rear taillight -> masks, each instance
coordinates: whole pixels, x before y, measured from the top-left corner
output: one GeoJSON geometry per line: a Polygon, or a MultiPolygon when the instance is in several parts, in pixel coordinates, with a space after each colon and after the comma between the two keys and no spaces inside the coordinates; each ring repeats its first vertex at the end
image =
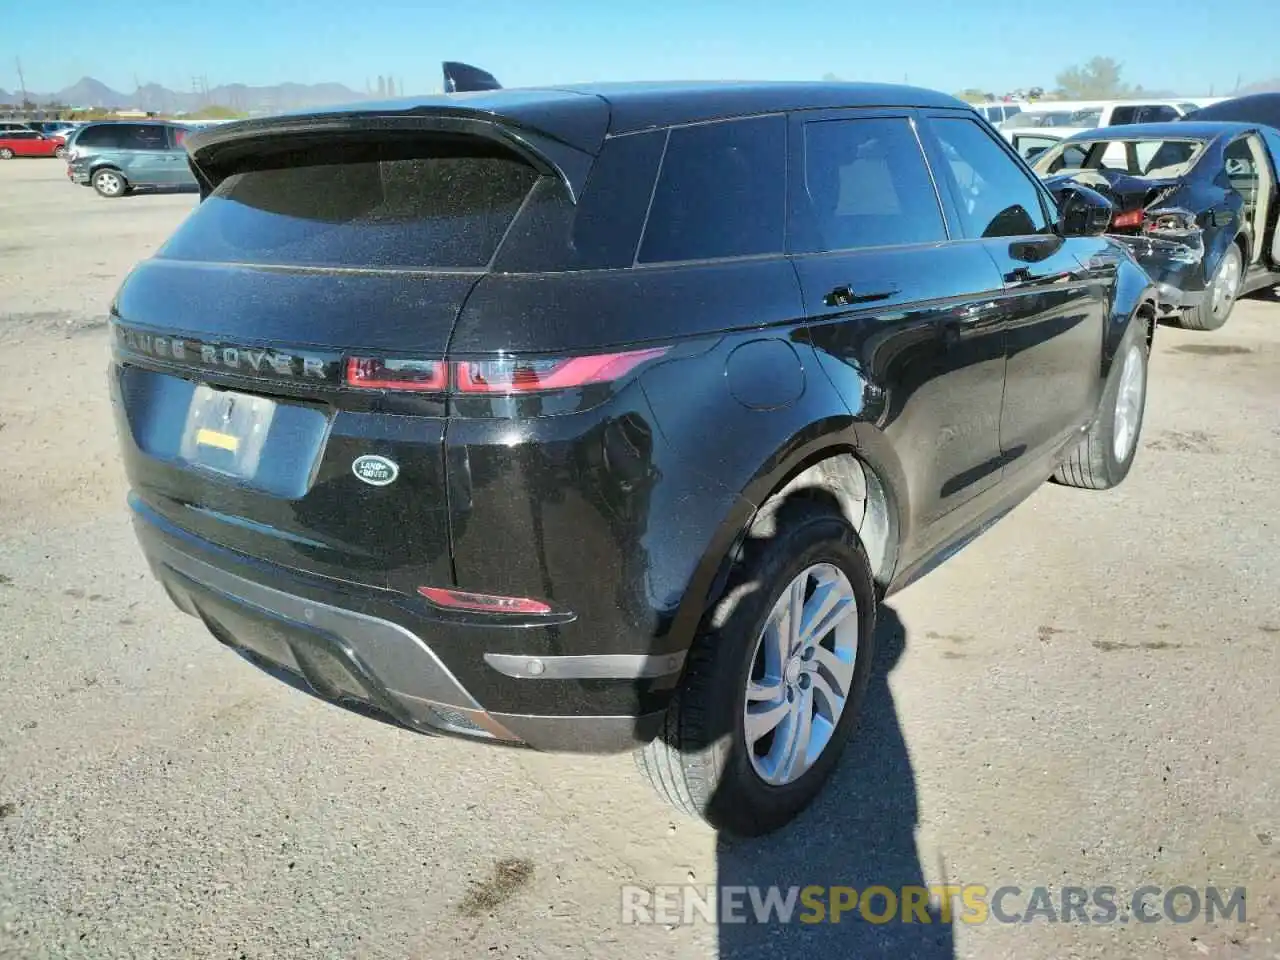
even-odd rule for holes
{"type": "Polygon", "coordinates": [[[1189,211],[1177,208],[1150,211],[1143,228],[1148,233],[1171,237],[1186,237],[1201,233],[1195,214],[1189,211]]]}
{"type": "Polygon", "coordinates": [[[420,392],[441,392],[446,388],[448,380],[447,365],[440,361],[430,361],[407,359],[382,359],[353,357],[347,359],[345,381],[348,386],[360,388],[420,392]]]}
{"type": "Polygon", "coordinates": [[[457,392],[465,394],[515,394],[575,388],[593,384],[610,382],[623,376],[645,361],[663,355],[667,348],[654,348],[634,351],[553,360],[514,358],[479,361],[461,361],[454,364],[456,375],[454,382],[457,392]]]}
{"type": "Polygon", "coordinates": [[[1140,228],[1143,224],[1146,210],[1138,209],[1116,214],[1113,219],[1112,226],[1118,229],[1125,229],[1140,228]]]}
{"type": "Polygon", "coordinates": [[[550,613],[552,609],[548,604],[534,599],[482,594],[435,587],[418,587],[418,593],[436,606],[448,609],[474,612],[524,614],[543,614],[550,613]]]}
{"type": "Polygon", "coordinates": [[[662,356],[669,348],[659,347],[596,355],[553,359],[510,357],[488,360],[467,360],[448,362],[403,359],[350,357],[346,360],[344,384],[359,389],[463,394],[510,395],[571,389],[618,380],[645,362],[662,356]]]}

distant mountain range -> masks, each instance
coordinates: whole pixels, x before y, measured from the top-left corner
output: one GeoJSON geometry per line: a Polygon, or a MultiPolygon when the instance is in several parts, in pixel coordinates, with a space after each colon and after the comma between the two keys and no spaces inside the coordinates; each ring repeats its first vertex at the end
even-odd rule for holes
{"type": "MultiPolygon", "coordinates": [[[[160,113],[192,112],[208,106],[217,105],[241,112],[260,113],[340,104],[366,99],[370,96],[338,83],[305,84],[287,83],[270,86],[249,86],[242,84],[219,85],[200,92],[175,91],[158,84],[148,83],[131,93],[118,92],[92,77],[83,77],[75,84],[53,93],[27,93],[28,98],[38,105],[53,103],[74,107],[121,109],[133,108],[160,113]]],[[[1241,88],[1240,94],[1280,91],[1280,76],[1241,88]]],[[[20,93],[0,89],[0,104],[18,104],[22,99],[20,93]]]]}
{"type": "MultiPolygon", "coordinates": [[[[227,107],[237,111],[254,112],[297,109],[350,102],[365,99],[369,96],[339,83],[304,84],[286,83],[271,86],[221,85],[198,92],[175,91],[154,83],[145,84],[131,93],[118,92],[92,77],[83,77],[73,85],[52,93],[27,92],[27,98],[39,105],[54,103],[74,107],[121,109],[133,108],[163,113],[190,112],[212,105],[227,107]]],[[[0,103],[17,104],[22,100],[21,93],[0,89],[0,103]]]]}

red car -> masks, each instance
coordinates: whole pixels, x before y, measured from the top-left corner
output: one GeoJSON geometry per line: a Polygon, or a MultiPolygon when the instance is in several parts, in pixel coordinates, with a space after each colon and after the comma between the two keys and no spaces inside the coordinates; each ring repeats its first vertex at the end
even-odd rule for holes
{"type": "Polygon", "coordinates": [[[47,136],[34,130],[8,130],[0,132],[0,160],[5,160],[20,156],[35,157],[52,157],[63,158],[66,154],[65,138],[55,136],[47,136]]]}

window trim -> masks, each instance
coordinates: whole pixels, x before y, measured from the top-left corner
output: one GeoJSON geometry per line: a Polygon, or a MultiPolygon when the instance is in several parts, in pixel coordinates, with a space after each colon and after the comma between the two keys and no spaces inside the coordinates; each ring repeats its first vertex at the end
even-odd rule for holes
{"type": "MultiPolygon", "coordinates": [[[[1042,180],[1004,137],[985,127],[980,121],[974,125],[1009,158],[1029,182],[1040,200],[1043,215],[1050,231],[1057,233],[1061,222],[1061,213],[1054,198],[1042,180]]],[[[920,112],[923,123],[921,135],[926,142],[927,153],[939,163],[945,163],[946,159],[933,124],[933,120],[974,120],[966,111],[932,109],[920,112]]],[[[988,238],[970,236],[960,212],[961,208],[958,198],[953,191],[954,177],[946,176],[948,199],[959,228],[960,238],[971,240],[983,240],[988,238]]],[[[1020,236],[1043,236],[1039,232],[1020,236]]]]}
{"type": "Polygon", "coordinates": [[[787,215],[785,238],[786,255],[792,259],[856,254],[862,252],[935,246],[963,239],[958,233],[959,226],[942,194],[929,152],[925,145],[918,123],[919,111],[909,108],[886,108],[866,107],[794,111],[790,117],[788,142],[787,215]],[[905,119],[919,148],[939,211],[944,236],[938,240],[850,247],[824,251],[801,251],[794,249],[792,222],[798,190],[802,190],[807,161],[805,128],[809,123],[851,121],[869,119],[905,119]]]}

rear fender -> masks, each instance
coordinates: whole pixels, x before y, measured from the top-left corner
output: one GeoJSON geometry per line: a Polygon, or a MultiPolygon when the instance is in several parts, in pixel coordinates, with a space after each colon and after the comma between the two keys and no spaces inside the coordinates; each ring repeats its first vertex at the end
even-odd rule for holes
{"type": "Polygon", "coordinates": [[[721,519],[686,582],[678,586],[681,597],[669,627],[673,640],[682,647],[691,642],[705,616],[722,595],[746,537],[765,507],[791,496],[827,498],[860,531],[878,582],[889,583],[896,560],[899,506],[893,495],[902,472],[887,442],[869,425],[856,420],[820,369],[809,345],[756,333],[726,337],[707,353],[658,365],[644,375],[641,382],[663,439],[691,470],[709,463],[719,491],[715,502],[704,500],[702,507],[721,519]],[[742,384],[755,363],[775,374],[794,363],[804,386],[789,402],[749,408],[725,384],[742,384]],[[717,384],[692,398],[688,391],[693,384],[717,384]]]}
{"type": "Polygon", "coordinates": [[[1212,213],[1205,216],[1206,226],[1204,233],[1205,254],[1204,259],[1204,275],[1207,286],[1209,278],[1214,276],[1223,257],[1230,246],[1243,236],[1245,243],[1244,247],[1245,261],[1247,265],[1252,240],[1247,223],[1242,216],[1243,203],[1238,194],[1228,192],[1225,201],[1225,208],[1219,208],[1216,220],[1212,213]],[[1229,217],[1222,215],[1229,212],[1229,217]]]}

